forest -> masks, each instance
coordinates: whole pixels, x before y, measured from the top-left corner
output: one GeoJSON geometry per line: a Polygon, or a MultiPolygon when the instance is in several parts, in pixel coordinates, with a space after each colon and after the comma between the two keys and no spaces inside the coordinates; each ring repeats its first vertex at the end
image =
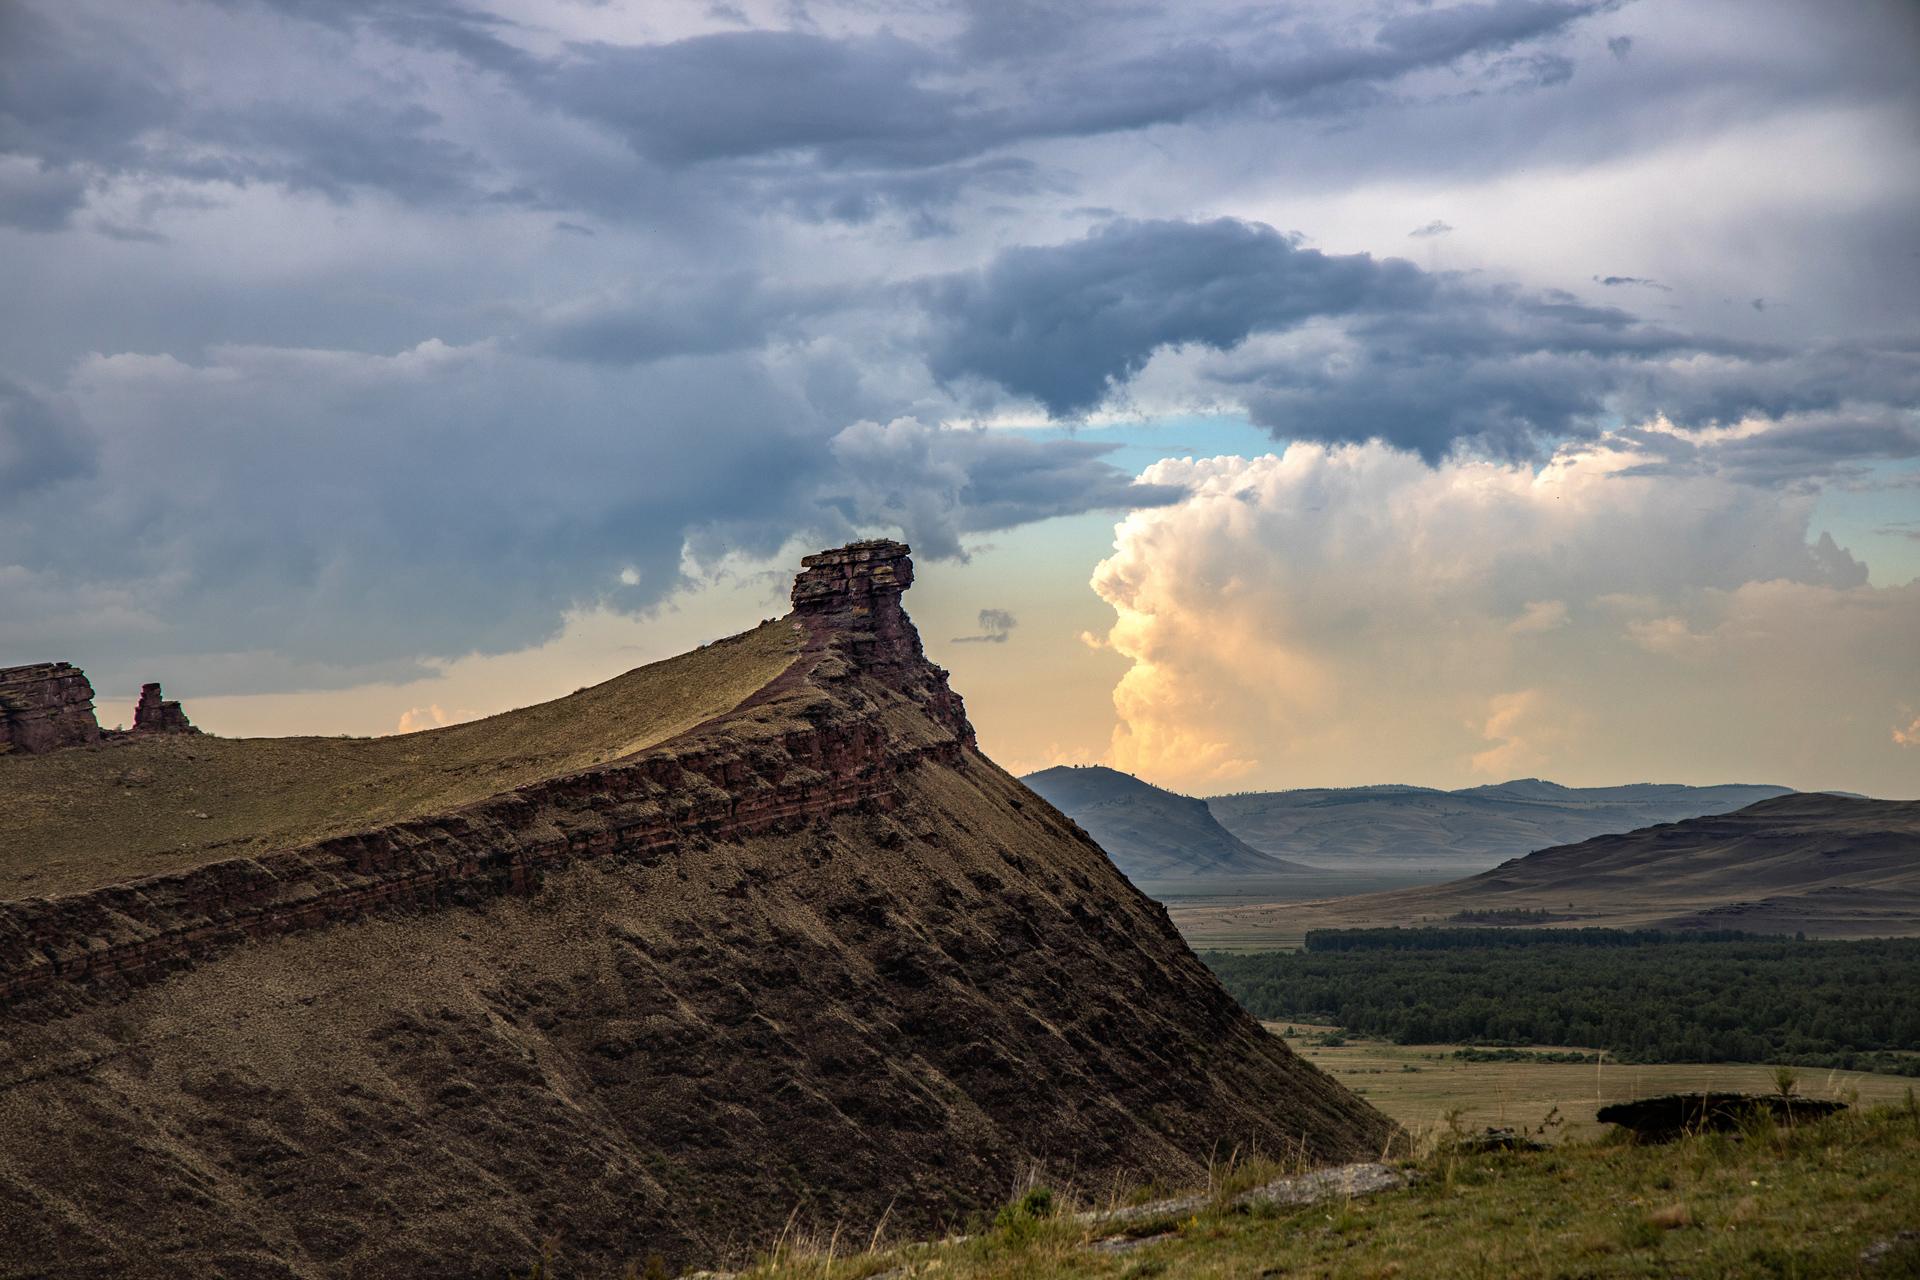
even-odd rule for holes
{"type": "Polygon", "coordinates": [[[1432,928],[1315,931],[1306,936],[1304,951],[1203,955],[1233,996],[1260,1019],[1320,1022],[1404,1044],[1571,1047],[1594,1050],[1631,1062],[1767,1062],[1920,1075],[1920,939],[1813,941],[1727,932],[1709,934],[1589,929],[1432,928]]]}

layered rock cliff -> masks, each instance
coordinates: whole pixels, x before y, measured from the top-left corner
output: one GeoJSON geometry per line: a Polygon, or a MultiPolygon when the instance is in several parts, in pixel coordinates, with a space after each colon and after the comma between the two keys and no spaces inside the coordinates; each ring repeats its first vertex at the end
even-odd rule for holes
{"type": "Polygon", "coordinates": [[[903,545],[867,542],[808,559],[793,592],[797,657],[731,712],[629,755],[506,790],[473,804],[246,859],[208,859],[162,876],[63,896],[0,903],[0,1242],[0,1275],[474,1275],[527,1266],[546,1247],[578,1274],[613,1273],[656,1252],[674,1266],[726,1262],[765,1244],[784,1222],[931,1232],[995,1202],[1030,1168],[1087,1187],[1201,1178],[1210,1155],[1236,1147],[1323,1161],[1379,1154],[1391,1124],[1259,1029],[1081,831],[977,752],[961,700],[926,657],[899,600],[912,571],[903,545]]]}
{"type": "Polygon", "coordinates": [[[97,742],[101,737],[93,709],[94,690],[82,671],[65,662],[51,662],[0,668],[0,752],[40,753],[97,742]]]}

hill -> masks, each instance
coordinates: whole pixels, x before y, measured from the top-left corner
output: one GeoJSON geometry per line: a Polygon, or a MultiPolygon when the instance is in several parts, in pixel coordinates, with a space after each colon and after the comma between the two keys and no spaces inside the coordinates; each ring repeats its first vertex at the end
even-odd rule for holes
{"type": "Polygon", "coordinates": [[[1061,814],[978,753],[963,707],[899,606],[912,566],[900,545],[874,542],[808,558],[788,619],[560,701],[479,724],[398,739],[129,742],[0,760],[0,795],[10,796],[8,875],[56,892],[0,899],[0,1275],[490,1275],[551,1250],[568,1274],[610,1274],[656,1253],[672,1267],[740,1260],[781,1231],[887,1218],[897,1232],[939,1233],[1035,1168],[1092,1183],[1190,1182],[1235,1144],[1323,1163],[1378,1155],[1395,1126],[1265,1032],[1227,996],[1150,902],[1061,814]],[[93,803],[206,805],[187,838],[148,838],[134,819],[106,821],[90,867],[77,836],[93,803]],[[245,819],[251,784],[281,799],[245,819]]]}
{"type": "Polygon", "coordinates": [[[1540,851],[1474,876],[1441,885],[1311,903],[1277,903],[1192,911],[1181,918],[1191,937],[1217,929],[1239,937],[1263,927],[1292,938],[1311,928],[1444,922],[1557,924],[1639,928],[1726,929],[1832,937],[1906,936],[1920,933],[1920,801],[1884,801],[1838,795],[1795,793],[1755,803],[1734,812],[1665,824],[1540,851]]]}
{"type": "Polygon", "coordinates": [[[1692,786],[1651,784],[1576,789],[1533,778],[1451,791],[1397,785],[1222,795],[1207,799],[1209,810],[1230,833],[1259,850],[1312,865],[1345,870],[1466,872],[1484,869],[1506,858],[1595,836],[1732,810],[1759,800],[1790,793],[1787,788],[1755,785],[1692,786]]]}
{"type": "Polygon", "coordinates": [[[1264,877],[1314,874],[1314,870],[1255,849],[1225,829],[1202,800],[1182,796],[1105,766],[1059,766],[1025,776],[1020,780],[1085,828],[1134,883],[1175,880],[1188,877],[1264,877]]]}

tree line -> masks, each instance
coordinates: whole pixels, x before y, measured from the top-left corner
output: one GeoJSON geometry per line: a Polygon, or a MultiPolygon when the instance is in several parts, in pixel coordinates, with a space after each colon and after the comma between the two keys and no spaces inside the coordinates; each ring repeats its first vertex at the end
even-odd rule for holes
{"type": "Polygon", "coordinates": [[[1261,1019],[1334,1023],[1350,1031],[1407,1044],[1444,1043],[1489,1046],[1577,1046],[1636,1062],[1767,1062],[1920,1075],[1920,938],[1840,942],[1766,937],[1732,931],[1702,934],[1657,931],[1435,928],[1314,931],[1300,953],[1208,954],[1203,957],[1235,998],[1261,1019]]]}

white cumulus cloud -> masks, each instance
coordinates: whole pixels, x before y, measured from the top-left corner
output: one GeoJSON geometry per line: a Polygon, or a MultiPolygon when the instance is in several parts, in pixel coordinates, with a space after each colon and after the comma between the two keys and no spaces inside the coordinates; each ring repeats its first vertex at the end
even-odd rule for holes
{"type": "Polygon", "coordinates": [[[1883,710],[1913,684],[1920,584],[1875,589],[1851,554],[1809,528],[1816,499],[1709,475],[1645,474],[1634,442],[1614,436],[1561,451],[1542,467],[1457,458],[1435,467],[1379,443],[1332,448],[1296,443],[1279,455],[1160,461],[1143,478],[1190,491],[1181,503],[1128,515],[1091,585],[1117,612],[1105,643],[1133,662],[1112,695],[1119,721],[1108,754],[1114,764],[1186,788],[1349,784],[1366,779],[1456,784],[1543,770],[1572,782],[1749,780],[1808,786],[1837,778],[1903,795],[1901,762],[1887,740],[1883,710]]]}

